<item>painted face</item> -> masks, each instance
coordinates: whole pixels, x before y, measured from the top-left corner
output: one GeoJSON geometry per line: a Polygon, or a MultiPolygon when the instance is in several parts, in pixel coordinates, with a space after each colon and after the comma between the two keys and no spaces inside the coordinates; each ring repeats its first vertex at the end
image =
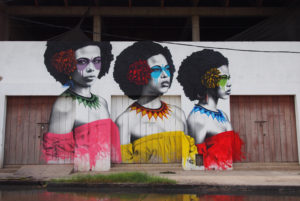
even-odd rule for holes
{"type": "Polygon", "coordinates": [[[76,63],[77,70],[71,75],[74,82],[74,83],[84,87],[90,87],[96,80],[101,68],[101,54],[100,50],[98,46],[90,45],[91,46],[86,46],[76,50],[75,52],[75,56],[77,64],[76,63]]]}
{"type": "Polygon", "coordinates": [[[170,86],[170,78],[171,74],[170,72],[170,68],[165,57],[161,54],[159,54],[153,56],[146,60],[152,71],[151,76],[151,78],[148,84],[146,85],[144,89],[147,90],[148,94],[154,95],[166,93],[168,90],[170,86]]]}
{"type": "Polygon", "coordinates": [[[219,86],[217,90],[218,97],[222,99],[227,99],[231,93],[231,84],[229,70],[228,66],[224,65],[218,68],[219,72],[220,70],[220,74],[221,80],[219,82],[219,86]]]}

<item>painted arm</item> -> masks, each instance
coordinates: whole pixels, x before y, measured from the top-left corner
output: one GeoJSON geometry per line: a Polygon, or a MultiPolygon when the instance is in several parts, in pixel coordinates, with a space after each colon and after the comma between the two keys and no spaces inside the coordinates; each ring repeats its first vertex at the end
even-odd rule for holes
{"type": "Polygon", "coordinates": [[[227,121],[226,126],[226,131],[230,131],[233,130],[231,123],[226,113],[221,110],[222,113],[225,117],[227,121]]]}
{"type": "Polygon", "coordinates": [[[184,133],[187,134],[188,134],[187,124],[186,121],[186,117],[184,111],[180,108],[174,105],[171,106],[175,109],[176,118],[180,121],[179,122],[183,123],[182,124],[184,133]]]}
{"type": "Polygon", "coordinates": [[[75,122],[76,102],[71,99],[73,98],[69,97],[59,96],[53,106],[50,119],[49,127],[49,131],[50,133],[61,134],[65,134],[70,132],[73,130],[74,122],[75,122]]]}
{"type": "Polygon", "coordinates": [[[99,97],[99,101],[102,108],[101,113],[102,113],[101,116],[102,119],[110,119],[110,114],[108,108],[107,101],[103,98],[99,96],[97,97],[99,97]]]}
{"type": "Polygon", "coordinates": [[[194,113],[193,113],[191,114],[190,114],[187,120],[188,132],[189,135],[192,136],[195,140],[195,144],[200,144],[204,142],[207,132],[206,126],[205,123],[205,119],[201,118],[201,117],[194,113]]]}
{"type": "Polygon", "coordinates": [[[129,124],[129,113],[127,110],[121,114],[116,120],[116,123],[119,129],[120,136],[121,152],[122,162],[125,163],[132,163],[133,161],[133,149],[132,145],[130,141],[131,135],[129,124]]]}
{"type": "Polygon", "coordinates": [[[52,110],[49,127],[49,132],[43,135],[43,148],[44,158],[47,163],[70,163],[73,161],[74,153],[74,139],[72,130],[75,120],[75,104],[73,100],[69,97],[59,97],[54,104],[52,110]]]}
{"type": "Polygon", "coordinates": [[[120,143],[121,145],[125,145],[130,143],[131,133],[130,135],[129,124],[129,116],[127,111],[124,111],[116,120],[116,125],[118,126],[120,135],[120,143]]]}

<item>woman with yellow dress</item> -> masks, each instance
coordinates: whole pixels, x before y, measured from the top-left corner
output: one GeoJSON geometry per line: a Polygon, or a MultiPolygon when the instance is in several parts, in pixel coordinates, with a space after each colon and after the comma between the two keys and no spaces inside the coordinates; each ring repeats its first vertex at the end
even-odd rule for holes
{"type": "Polygon", "coordinates": [[[167,92],[172,83],[173,76],[175,69],[169,49],[160,45],[160,44],[148,41],[137,42],[123,50],[116,59],[114,70],[114,78],[122,90],[130,99],[137,100],[115,119],[120,131],[120,136],[122,159],[123,163],[174,163],[182,161],[184,167],[188,167],[187,163],[194,164],[194,158],[197,151],[192,138],[185,134],[187,129],[185,116],[182,110],[178,107],[161,101],[161,96],[167,92]]]}

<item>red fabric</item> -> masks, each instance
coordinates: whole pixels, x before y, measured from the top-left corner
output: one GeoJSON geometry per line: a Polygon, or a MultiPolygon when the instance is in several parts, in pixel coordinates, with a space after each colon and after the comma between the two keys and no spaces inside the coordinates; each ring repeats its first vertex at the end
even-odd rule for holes
{"type": "Polygon", "coordinates": [[[204,143],[196,145],[198,149],[198,153],[203,155],[204,165],[207,170],[213,169],[224,170],[231,168],[234,161],[239,161],[243,158],[245,158],[241,150],[242,146],[244,143],[240,138],[238,134],[233,131],[227,131],[205,139],[204,143]]]}
{"type": "Polygon", "coordinates": [[[244,201],[244,196],[230,195],[204,195],[199,197],[199,201],[201,200],[210,201],[244,201]]]}
{"type": "Polygon", "coordinates": [[[88,162],[91,170],[95,167],[97,161],[103,161],[107,162],[107,160],[111,160],[115,162],[121,162],[120,139],[117,127],[111,119],[101,119],[75,128],[75,138],[76,144],[74,158],[74,162],[83,163],[88,162]],[[113,159],[110,157],[113,156],[113,159]]]}
{"type": "Polygon", "coordinates": [[[120,136],[118,127],[111,119],[111,162],[114,163],[120,163],[122,162],[120,144],[120,136]]]}
{"type": "Polygon", "coordinates": [[[74,145],[73,132],[69,132],[71,133],[62,134],[48,133],[44,134],[43,139],[43,152],[46,162],[53,161],[51,162],[56,161],[68,159],[69,159],[71,163],[73,161],[74,153],[74,145]]]}
{"type": "Polygon", "coordinates": [[[72,132],[64,134],[46,133],[43,138],[43,151],[46,162],[56,162],[67,159],[72,163],[75,158],[79,158],[81,162],[88,162],[91,170],[95,165],[97,160],[106,159],[110,160],[114,163],[119,163],[123,160],[121,158],[120,141],[119,130],[115,123],[110,119],[101,119],[75,128],[75,140],[72,132]],[[88,154],[88,158],[84,157],[88,154]]]}
{"type": "Polygon", "coordinates": [[[207,153],[207,148],[205,144],[206,143],[201,143],[203,144],[196,144],[198,152],[198,154],[199,154],[203,155],[207,153]]]}

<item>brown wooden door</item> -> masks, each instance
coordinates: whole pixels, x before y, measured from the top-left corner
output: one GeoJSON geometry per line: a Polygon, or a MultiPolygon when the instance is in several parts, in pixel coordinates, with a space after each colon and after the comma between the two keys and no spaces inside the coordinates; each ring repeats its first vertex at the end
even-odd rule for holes
{"type": "Polygon", "coordinates": [[[44,133],[46,133],[48,129],[48,123],[51,112],[52,106],[56,98],[53,96],[49,97],[37,96],[16,96],[12,97],[8,97],[7,100],[6,131],[5,134],[5,150],[4,163],[5,165],[26,164],[44,164],[44,160],[42,160],[41,153],[41,141],[44,133]]]}
{"type": "Polygon", "coordinates": [[[231,122],[234,130],[238,132],[245,143],[244,150],[246,154],[246,158],[245,162],[298,162],[298,153],[297,142],[294,99],[294,96],[230,96],[231,118],[231,122]]]}

